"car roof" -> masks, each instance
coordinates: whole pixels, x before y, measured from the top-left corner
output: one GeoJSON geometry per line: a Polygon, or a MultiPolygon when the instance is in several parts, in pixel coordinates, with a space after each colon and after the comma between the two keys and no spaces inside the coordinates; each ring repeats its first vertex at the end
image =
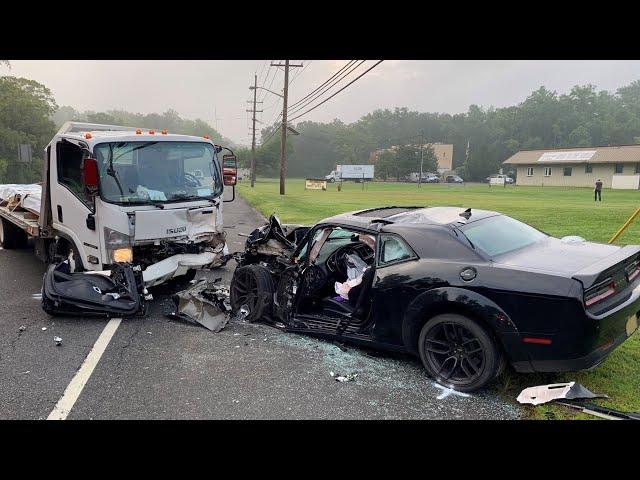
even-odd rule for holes
{"type": "Polygon", "coordinates": [[[406,206],[390,206],[344,213],[321,220],[319,224],[329,223],[345,225],[365,229],[391,231],[395,230],[392,226],[403,226],[417,228],[427,228],[431,226],[458,225],[466,224],[493,216],[502,215],[493,211],[448,206],[428,207],[406,206]]]}

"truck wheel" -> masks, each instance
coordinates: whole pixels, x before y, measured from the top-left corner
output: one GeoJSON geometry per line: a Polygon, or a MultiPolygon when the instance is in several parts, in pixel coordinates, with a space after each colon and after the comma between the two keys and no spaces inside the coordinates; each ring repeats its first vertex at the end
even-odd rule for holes
{"type": "Polygon", "coordinates": [[[441,314],[429,320],[423,327],[418,340],[418,347],[421,360],[427,371],[438,383],[462,392],[470,392],[482,388],[497,376],[503,361],[501,352],[492,336],[477,322],[464,316],[456,314],[441,314]]]}
{"type": "Polygon", "coordinates": [[[0,224],[0,243],[4,249],[15,249],[27,247],[27,233],[6,219],[2,217],[0,224]]]}
{"type": "Polygon", "coordinates": [[[262,318],[271,316],[272,312],[273,297],[275,289],[273,277],[269,271],[263,265],[253,265],[243,266],[236,268],[232,280],[230,290],[230,300],[233,314],[237,314],[244,305],[249,310],[245,318],[250,322],[256,321],[262,318]]]}

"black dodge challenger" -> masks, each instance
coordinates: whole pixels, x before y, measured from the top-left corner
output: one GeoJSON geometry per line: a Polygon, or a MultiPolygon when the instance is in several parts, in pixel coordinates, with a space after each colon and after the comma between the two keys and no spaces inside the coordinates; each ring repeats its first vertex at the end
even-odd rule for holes
{"type": "Polygon", "coordinates": [[[518,372],[557,372],[593,368],[637,329],[640,309],[640,246],[615,246],[588,242],[578,237],[554,238],[522,222],[496,212],[452,207],[386,207],[343,214],[326,219],[313,226],[284,225],[273,215],[266,225],[248,235],[244,252],[236,254],[237,265],[231,285],[231,307],[250,321],[264,320],[284,329],[417,354],[430,375],[440,383],[460,391],[472,391],[482,387],[495,378],[507,362],[518,372]]]}

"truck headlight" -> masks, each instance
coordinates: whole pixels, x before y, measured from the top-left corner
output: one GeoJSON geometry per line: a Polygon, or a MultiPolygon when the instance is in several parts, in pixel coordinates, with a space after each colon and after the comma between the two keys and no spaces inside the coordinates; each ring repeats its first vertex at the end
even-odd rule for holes
{"type": "Polygon", "coordinates": [[[131,263],[133,260],[132,243],[132,239],[130,236],[104,226],[104,232],[105,244],[107,252],[107,256],[111,262],[118,263],[131,263]]]}

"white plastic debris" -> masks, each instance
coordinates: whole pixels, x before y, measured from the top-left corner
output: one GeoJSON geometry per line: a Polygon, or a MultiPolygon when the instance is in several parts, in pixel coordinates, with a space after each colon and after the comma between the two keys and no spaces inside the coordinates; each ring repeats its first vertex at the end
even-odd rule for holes
{"type": "Polygon", "coordinates": [[[47,330],[47,327],[41,327],[43,328],[40,330],[45,331],[47,330]]]}
{"type": "Polygon", "coordinates": [[[342,383],[347,382],[355,381],[358,375],[357,373],[352,373],[345,375],[336,374],[335,372],[331,371],[329,375],[335,379],[333,380],[335,380],[342,383]]]}
{"type": "Polygon", "coordinates": [[[607,398],[607,395],[601,394],[595,394],[587,389],[582,385],[575,382],[561,383],[530,387],[523,390],[517,398],[518,403],[537,405],[560,399],[579,399],[602,398],[607,398]]]}
{"type": "Polygon", "coordinates": [[[23,325],[19,327],[19,331],[23,331],[26,330],[26,326],[23,325]]]}
{"type": "Polygon", "coordinates": [[[62,338],[58,336],[56,336],[55,335],[54,340],[57,346],[60,346],[62,343],[62,338]]]}

